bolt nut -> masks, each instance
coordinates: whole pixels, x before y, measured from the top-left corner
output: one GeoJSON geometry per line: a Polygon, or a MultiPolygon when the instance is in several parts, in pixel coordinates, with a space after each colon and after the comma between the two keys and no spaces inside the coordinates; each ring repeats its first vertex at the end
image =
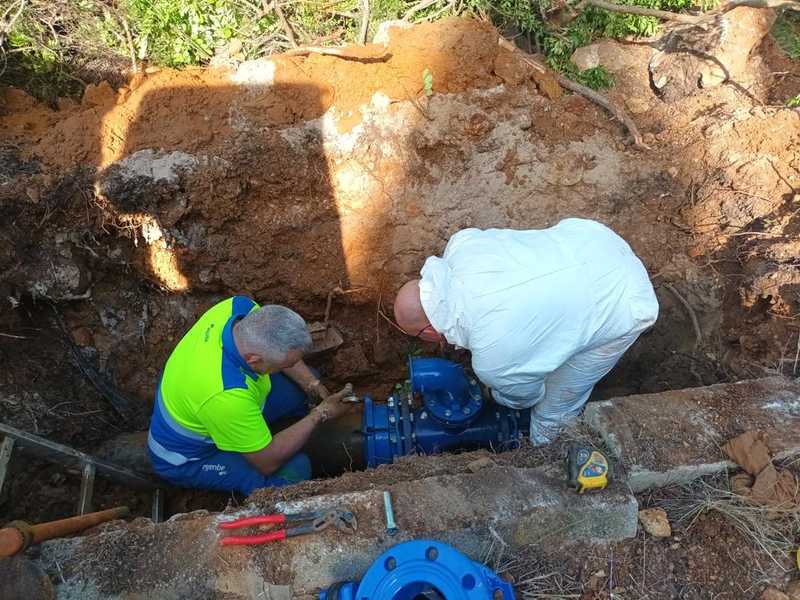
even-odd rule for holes
{"type": "Polygon", "coordinates": [[[427,419],[427,415],[428,416],[426,411],[422,411],[420,414],[420,420],[424,420],[427,419]]]}
{"type": "Polygon", "coordinates": [[[395,423],[396,421],[396,419],[394,415],[390,415],[389,418],[389,422],[391,423],[395,423]]]}
{"type": "Polygon", "coordinates": [[[469,413],[470,415],[471,409],[467,406],[465,406],[463,409],[463,413],[468,415],[469,413]]]}
{"type": "Polygon", "coordinates": [[[446,417],[450,417],[452,414],[451,410],[447,409],[449,410],[445,410],[444,414],[446,417]]]}

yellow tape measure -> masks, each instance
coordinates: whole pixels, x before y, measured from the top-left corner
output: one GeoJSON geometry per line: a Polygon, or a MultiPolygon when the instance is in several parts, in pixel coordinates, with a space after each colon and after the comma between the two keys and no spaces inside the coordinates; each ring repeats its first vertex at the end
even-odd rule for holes
{"type": "Polygon", "coordinates": [[[599,451],[589,448],[576,445],[570,448],[567,458],[567,469],[569,485],[579,493],[583,493],[587,490],[607,488],[609,477],[609,464],[607,458],[599,451]]]}

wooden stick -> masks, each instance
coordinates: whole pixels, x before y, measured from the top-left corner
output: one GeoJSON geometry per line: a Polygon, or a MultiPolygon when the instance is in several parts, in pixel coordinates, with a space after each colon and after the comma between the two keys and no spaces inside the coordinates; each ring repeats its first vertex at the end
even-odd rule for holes
{"type": "Polygon", "coordinates": [[[361,20],[359,36],[359,40],[362,45],[367,43],[371,12],[369,0],[360,0],[362,16],[361,14],[361,20]]]}
{"type": "Polygon", "coordinates": [[[407,21],[415,14],[420,11],[430,7],[438,2],[440,0],[422,0],[416,4],[409,9],[404,15],[402,19],[403,21],[407,21]]]}
{"type": "Polygon", "coordinates": [[[280,53],[280,56],[306,56],[310,54],[317,54],[337,57],[348,60],[367,62],[373,62],[387,60],[391,56],[389,52],[385,50],[380,54],[372,56],[360,56],[348,53],[347,48],[337,47],[306,46],[293,49],[280,53]]]}
{"type": "MultiPolygon", "coordinates": [[[[298,44],[294,30],[289,22],[286,18],[281,6],[278,0],[273,0],[272,9],[275,13],[281,26],[285,33],[290,44],[293,48],[297,48],[298,44]]],[[[270,8],[267,0],[262,0],[263,11],[265,15],[270,8]]]]}
{"type": "Polygon", "coordinates": [[[0,46],[4,45],[6,39],[14,25],[15,21],[20,17],[26,5],[27,0],[17,0],[9,5],[7,9],[4,12],[0,21],[0,46]],[[15,14],[9,17],[12,11],[17,4],[19,5],[15,14]]]}
{"type": "MultiPolygon", "coordinates": [[[[635,123],[625,110],[613,103],[610,99],[587,87],[571,80],[560,74],[556,74],[559,85],[583,96],[607,110],[625,126],[633,138],[634,146],[640,149],[650,149],[643,141],[635,123]]],[[[517,53],[524,62],[541,73],[549,73],[549,69],[536,61],[530,56],[526,54],[512,43],[500,36],[499,41],[500,46],[512,52],[517,53]]]]}
{"type": "Polygon", "coordinates": [[[0,333],[0,336],[15,339],[30,339],[29,337],[16,335],[12,334],[2,333],[0,333]]]}
{"type": "Polygon", "coordinates": [[[718,8],[700,15],[690,15],[631,5],[622,5],[609,0],[584,0],[575,7],[579,11],[589,5],[613,12],[655,17],[660,19],[674,21],[687,24],[695,24],[713,19],[738,7],[746,7],[762,9],[783,9],[800,12],[800,2],[793,0],[734,0],[722,5],[718,8]]]}
{"type": "Polygon", "coordinates": [[[674,295],[677,300],[681,303],[689,314],[696,337],[696,346],[702,345],[703,337],[702,332],[696,315],[694,310],[687,300],[669,283],[665,282],[662,285],[674,295]]]}
{"type": "Polygon", "coordinates": [[[724,13],[741,6],[754,8],[767,9],[785,9],[793,11],[800,11],[800,3],[795,0],[735,0],[719,7],[710,13],[724,13]]]}
{"type": "Polygon", "coordinates": [[[580,11],[587,5],[591,5],[611,12],[615,12],[645,16],[650,16],[662,19],[692,24],[699,22],[701,18],[695,16],[649,8],[641,6],[629,5],[621,5],[615,2],[603,0],[584,0],[575,7],[580,11]]]}
{"type": "Polygon", "coordinates": [[[136,55],[130,30],[126,17],[121,17],[121,19],[126,38],[126,40],[130,54],[130,57],[132,65],[132,69],[134,74],[138,73],[138,67],[136,59],[136,55]]]}
{"type": "Polygon", "coordinates": [[[583,96],[607,110],[626,127],[633,139],[635,148],[646,150],[650,150],[650,147],[644,144],[642,137],[634,121],[627,113],[624,109],[614,103],[607,97],[595,91],[588,87],[571,80],[558,73],[558,81],[561,86],[583,96]]]}

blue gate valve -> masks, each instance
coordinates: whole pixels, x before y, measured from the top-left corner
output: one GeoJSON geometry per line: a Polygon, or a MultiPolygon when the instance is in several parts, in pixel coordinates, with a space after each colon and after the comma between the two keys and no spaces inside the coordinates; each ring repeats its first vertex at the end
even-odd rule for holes
{"type": "Polygon", "coordinates": [[[470,559],[451,546],[442,542],[426,540],[416,540],[402,543],[390,548],[374,561],[360,582],[347,582],[334,585],[320,593],[319,600],[411,600],[422,598],[433,600],[515,600],[512,585],[500,579],[491,569],[470,559]]]}
{"type": "Polygon", "coordinates": [[[368,468],[393,462],[396,457],[412,454],[434,454],[446,451],[492,448],[498,450],[514,448],[528,432],[530,420],[530,409],[516,410],[498,404],[483,395],[480,384],[466,373],[462,365],[440,358],[418,358],[410,358],[408,366],[409,378],[405,385],[397,385],[394,392],[385,403],[377,403],[369,397],[364,397],[364,412],[361,431],[363,435],[363,452],[368,468]]]}

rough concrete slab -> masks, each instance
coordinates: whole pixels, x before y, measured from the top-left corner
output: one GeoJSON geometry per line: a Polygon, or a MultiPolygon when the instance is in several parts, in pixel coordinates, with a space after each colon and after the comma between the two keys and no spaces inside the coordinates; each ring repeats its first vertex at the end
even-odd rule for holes
{"type": "Polygon", "coordinates": [[[346,505],[359,518],[359,530],[354,536],[332,531],[279,543],[252,547],[220,547],[217,523],[254,510],[250,508],[234,515],[189,514],[156,526],[144,519],[120,529],[101,532],[85,537],[43,543],[39,561],[55,581],[59,598],[224,598],[305,597],[338,581],[360,578],[380,551],[404,540],[432,538],[450,543],[475,559],[480,559],[493,540],[502,539],[510,550],[535,543],[557,548],[576,542],[610,542],[636,535],[637,505],[634,497],[618,488],[581,496],[566,488],[562,478],[554,478],[539,470],[498,466],[471,473],[433,477],[390,485],[399,533],[393,537],[386,534],[381,489],[317,496],[282,504],[278,507],[289,512],[346,505]]]}
{"type": "Polygon", "coordinates": [[[768,433],[770,449],[776,459],[800,453],[800,383],[784,377],[772,377],[735,383],[618,398],[589,404],[584,414],[585,421],[600,434],[608,446],[629,470],[628,482],[634,493],[648,488],[688,482],[702,476],[719,472],[733,465],[727,460],[720,448],[725,441],[748,430],[760,430],[768,433]]]}

